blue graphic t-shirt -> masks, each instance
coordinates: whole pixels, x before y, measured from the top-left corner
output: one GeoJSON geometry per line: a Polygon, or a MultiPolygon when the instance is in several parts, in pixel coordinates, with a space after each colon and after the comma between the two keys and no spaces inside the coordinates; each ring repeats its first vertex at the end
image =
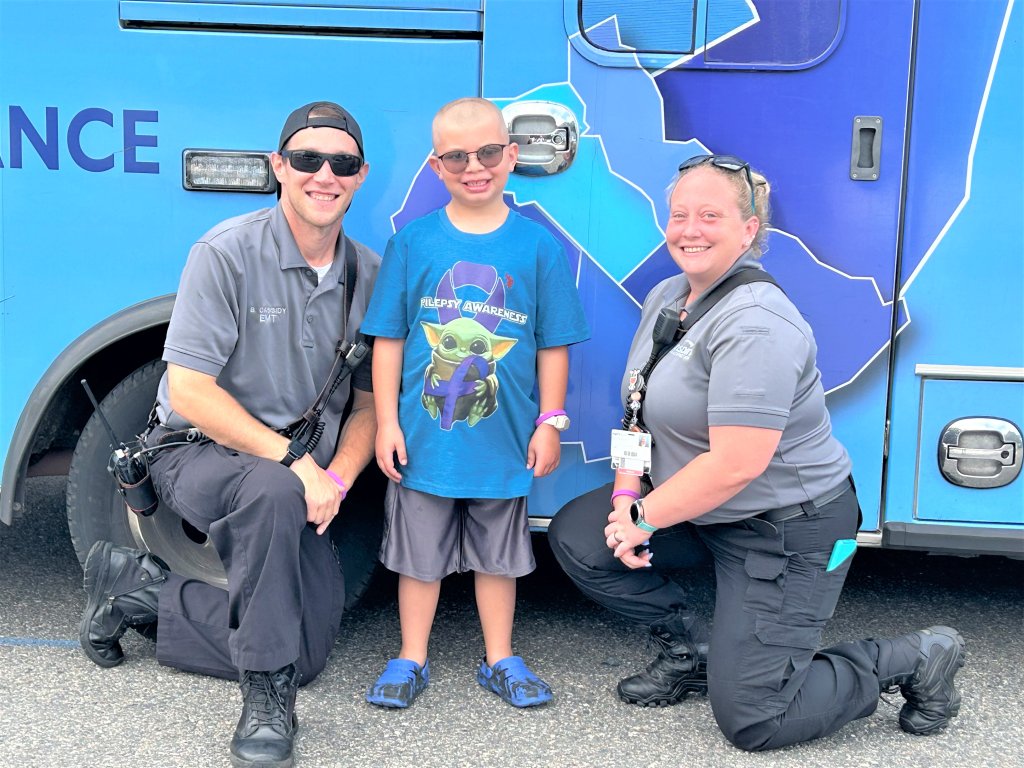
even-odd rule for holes
{"type": "Polygon", "coordinates": [[[546,229],[511,210],[503,226],[488,234],[467,234],[453,227],[443,208],[408,224],[389,241],[362,330],[366,335],[405,339],[399,418],[408,453],[408,464],[400,469],[405,487],[449,498],[513,498],[529,494],[533,471],[526,469],[527,449],[539,410],[535,391],[537,350],[584,341],[590,336],[568,260],[561,246],[546,229]]]}

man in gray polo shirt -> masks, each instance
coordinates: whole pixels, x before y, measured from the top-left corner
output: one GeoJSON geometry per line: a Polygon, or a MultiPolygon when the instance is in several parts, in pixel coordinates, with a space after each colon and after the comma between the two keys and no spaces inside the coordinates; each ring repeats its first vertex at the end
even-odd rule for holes
{"type": "Polygon", "coordinates": [[[336,104],[317,101],[290,114],[271,162],[282,192],[277,206],[223,222],[195,243],[185,267],[165,343],[167,371],[158,387],[158,422],[146,439],[151,446],[179,430],[195,427],[209,439],[156,452],[151,473],[162,504],[208,535],[220,556],[228,577],[227,591],[173,574],[154,555],[98,542],[86,558],[85,586],[89,599],[80,630],[85,654],[102,666],[115,666],[124,658],[118,641],[126,628],[158,621],[157,660],[180,669],[241,680],[243,711],[230,746],[233,765],[290,766],[295,729],[295,689],[318,676],[335,641],[344,603],[344,579],[327,531],[351,485],[373,455],[376,426],[368,359],[350,377],[354,391],[351,415],[341,424],[351,381],[344,380],[322,414],[323,436],[312,449],[279,433],[304,415],[333,374],[338,340],[353,341],[368,303],[380,260],[377,254],[343,236],[342,219],[368,172],[360,129],[352,115],[336,104]]]}

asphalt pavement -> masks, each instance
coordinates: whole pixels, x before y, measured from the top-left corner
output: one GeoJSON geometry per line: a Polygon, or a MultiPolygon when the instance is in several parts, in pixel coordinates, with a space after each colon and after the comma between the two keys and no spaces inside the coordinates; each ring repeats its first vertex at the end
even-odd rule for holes
{"type": "MultiPolygon", "coordinates": [[[[296,747],[297,767],[373,766],[382,768],[521,767],[760,766],[842,768],[864,766],[1021,768],[1024,756],[1024,563],[1000,558],[961,558],[860,551],[825,642],[858,636],[887,636],[938,623],[955,625],[967,640],[968,660],[956,680],[964,698],[961,713],[946,731],[934,737],[912,737],[901,732],[896,719],[903,698],[896,692],[873,713],[827,738],[767,754],[746,754],[729,745],[718,730],[706,698],[691,699],[670,709],[643,709],[621,703],[614,694],[616,680],[643,667],[650,657],[643,630],[618,619],[582,598],[553,563],[543,536],[534,541],[540,568],[521,581],[515,647],[555,690],[555,701],[537,710],[515,710],[475,684],[475,670],[483,647],[469,577],[454,577],[445,582],[431,649],[432,684],[408,711],[384,711],[365,704],[362,694],[398,646],[398,622],[392,580],[381,578],[363,604],[345,617],[338,645],[322,677],[299,693],[297,710],[301,725],[296,747]]],[[[227,747],[241,706],[237,685],[158,666],[153,645],[130,631],[124,643],[127,659],[119,668],[99,669],[77,647],[77,624],[84,602],[79,565],[72,550],[63,513],[64,478],[31,479],[26,516],[0,536],[0,767],[228,766],[227,747]]],[[[696,608],[709,612],[713,602],[712,574],[702,569],[677,574],[691,588],[696,608]]]]}

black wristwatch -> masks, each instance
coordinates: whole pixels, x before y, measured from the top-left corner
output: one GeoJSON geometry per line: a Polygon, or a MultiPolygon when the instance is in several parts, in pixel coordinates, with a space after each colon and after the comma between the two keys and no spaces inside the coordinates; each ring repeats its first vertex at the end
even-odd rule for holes
{"type": "Polygon", "coordinates": [[[293,462],[303,457],[308,451],[306,444],[298,440],[292,440],[289,444],[286,454],[279,462],[286,467],[290,467],[293,462]]]}

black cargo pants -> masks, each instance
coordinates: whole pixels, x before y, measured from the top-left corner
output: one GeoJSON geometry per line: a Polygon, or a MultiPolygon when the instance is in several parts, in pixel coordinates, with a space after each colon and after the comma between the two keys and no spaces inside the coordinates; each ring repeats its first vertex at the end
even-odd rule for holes
{"type": "Polygon", "coordinates": [[[238,680],[241,670],[272,671],[294,662],[303,685],[313,680],[323,669],[338,633],[345,597],[343,575],[328,534],[320,535],[307,523],[303,484],[290,468],[209,442],[161,450],[152,461],[152,475],[162,505],[156,514],[175,513],[209,536],[229,577],[227,590],[172,574],[160,589],[157,650],[158,662],[188,671],[238,680]]]}
{"type": "Polygon", "coordinates": [[[745,750],[772,749],[828,735],[850,721],[874,713],[879,698],[878,645],[869,639],[819,650],[823,628],[833,613],[851,560],[830,571],[825,570],[836,540],[854,538],[859,524],[859,507],[852,488],[818,509],[808,504],[806,513],[775,524],[760,519],[706,526],[682,524],[656,532],[650,542],[658,566],[630,571],[608,549],[603,532],[610,509],[610,484],[571,502],[556,515],[549,530],[549,541],[561,566],[586,595],[621,615],[642,624],[668,623],[689,613],[684,590],[659,569],[685,558],[692,560],[702,541],[715,561],[716,599],[708,662],[709,696],[716,720],[729,742],[745,750]]]}

